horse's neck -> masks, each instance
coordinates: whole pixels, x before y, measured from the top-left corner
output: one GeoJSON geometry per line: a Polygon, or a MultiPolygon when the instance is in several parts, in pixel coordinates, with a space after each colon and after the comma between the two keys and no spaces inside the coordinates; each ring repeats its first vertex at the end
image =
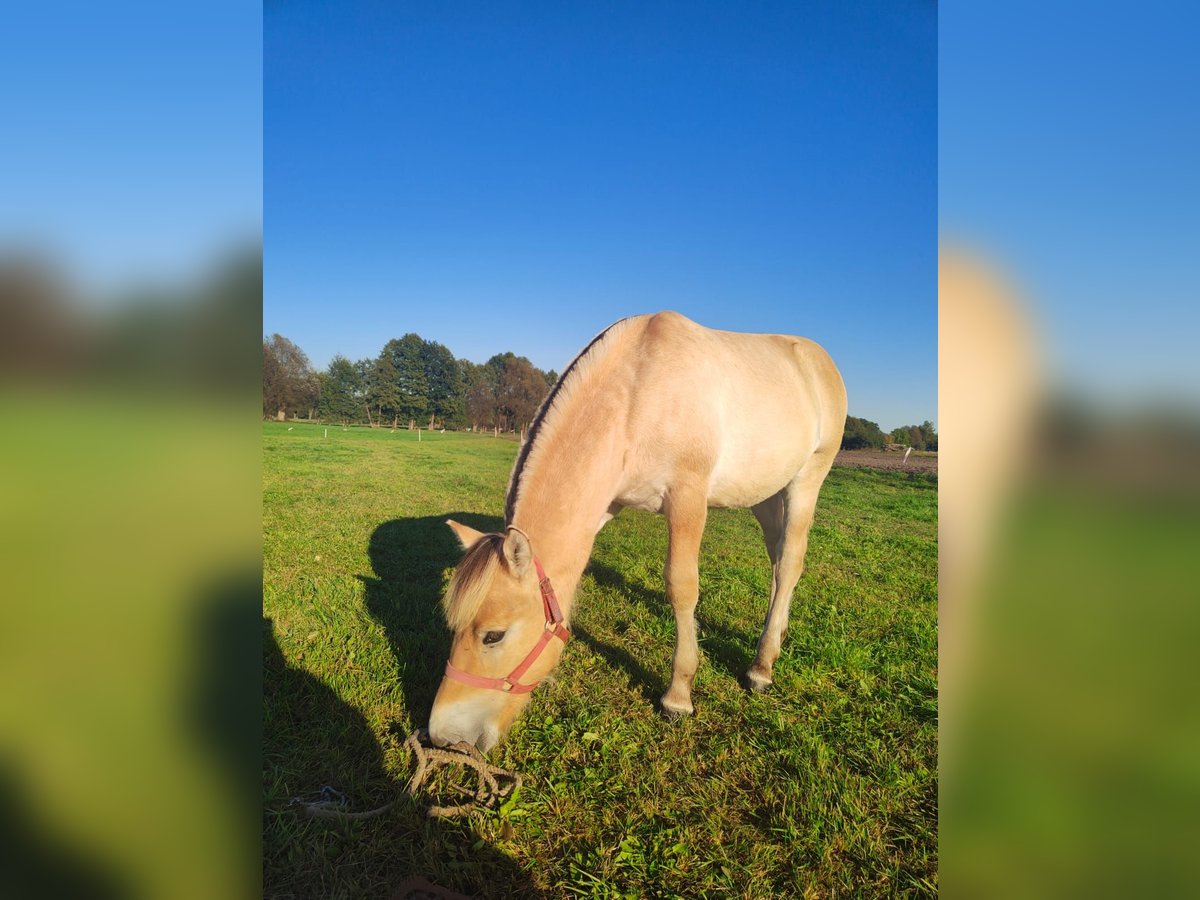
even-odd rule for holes
{"type": "Polygon", "coordinates": [[[591,428],[586,442],[556,440],[540,457],[535,469],[525,472],[518,502],[514,510],[512,523],[528,534],[534,550],[550,578],[565,612],[569,614],[580,579],[589,559],[595,536],[617,492],[620,475],[620,454],[612,452],[614,433],[601,435],[591,428]]]}

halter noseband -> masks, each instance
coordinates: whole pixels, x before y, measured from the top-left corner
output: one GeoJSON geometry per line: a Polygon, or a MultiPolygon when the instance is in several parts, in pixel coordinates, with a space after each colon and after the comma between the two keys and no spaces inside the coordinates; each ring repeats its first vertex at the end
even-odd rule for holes
{"type": "Polygon", "coordinates": [[[540,682],[521,684],[518,679],[530,668],[553,638],[557,637],[566,643],[571,634],[564,624],[564,617],[552,585],[536,555],[534,559],[545,615],[545,628],[535,645],[518,665],[505,678],[490,678],[472,674],[456,668],[447,661],[445,672],[446,677],[474,687],[499,690],[510,694],[522,694],[532,692],[540,682]]]}

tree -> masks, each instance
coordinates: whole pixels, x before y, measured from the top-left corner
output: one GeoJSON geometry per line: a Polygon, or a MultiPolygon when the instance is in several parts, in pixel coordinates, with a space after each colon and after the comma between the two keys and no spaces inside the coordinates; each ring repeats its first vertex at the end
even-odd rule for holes
{"type": "Polygon", "coordinates": [[[901,426],[893,430],[889,436],[893,442],[910,446],[915,449],[926,450],[937,450],[938,443],[936,430],[932,422],[927,420],[920,425],[901,426]]]}
{"type": "Polygon", "coordinates": [[[362,418],[365,395],[365,386],[360,372],[357,366],[341,355],[337,355],[331,361],[326,371],[320,374],[321,388],[318,412],[323,420],[345,422],[356,421],[362,418]]]}
{"type": "Polygon", "coordinates": [[[319,397],[319,383],[307,357],[297,345],[279,334],[274,334],[263,342],[263,414],[272,417],[281,412],[295,416],[305,413],[311,415],[317,405],[319,397]]]}
{"type": "Polygon", "coordinates": [[[353,365],[356,370],[360,383],[365,391],[370,381],[374,366],[375,360],[366,358],[354,362],[353,365]]]}
{"type": "Polygon", "coordinates": [[[924,439],[924,445],[922,449],[936,451],[938,448],[938,438],[935,426],[927,419],[921,426],[924,439]]]}
{"type": "Polygon", "coordinates": [[[459,427],[465,418],[465,388],[458,362],[447,347],[435,341],[422,341],[421,355],[427,391],[427,413],[430,417],[430,428],[434,427],[439,419],[446,427],[459,427]]]}
{"type": "Polygon", "coordinates": [[[847,416],[841,445],[842,449],[883,448],[886,441],[885,437],[877,423],[857,417],[847,416]]]}
{"type": "Polygon", "coordinates": [[[367,384],[367,403],[369,407],[375,409],[377,421],[382,421],[385,417],[392,418],[397,417],[400,400],[398,391],[396,366],[391,355],[384,352],[372,362],[367,384]]]}
{"type": "Polygon", "coordinates": [[[529,424],[549,390],[545,375],[526,358],[508,352],[491,357],[484,366],[493,370],[495,381],[495,420],[501,429],[515,431],[529,424]]]}
{"type": "Polygon", "coordinates": [[[387,359],[390,364],[389,370],[393,381],[393,391],[394,403],[391,413],[403,421],[422,417],[428,406],[428,383],[425,372],[424,353],[424,342],[417,334],[409,333],[400,338],[388,341],[381,352],[380,360],[387,359]]]}
{"type": "Polygon", "coordinates": [[[463,359],[459,364],[464,386],[464,402],[467,421],[472,427],[480,429],[496,427],[497,398],[498,388],[498,371],[491,366],[472,363],[463,359]]]}
{"type": "Polygon", "coordinates": [[[524,428],[530,423],[548,392],[544,374],[523,357],[517,357],[505,367],[500,387],[500,399],[511,419],[513,430],[524,428]]]}

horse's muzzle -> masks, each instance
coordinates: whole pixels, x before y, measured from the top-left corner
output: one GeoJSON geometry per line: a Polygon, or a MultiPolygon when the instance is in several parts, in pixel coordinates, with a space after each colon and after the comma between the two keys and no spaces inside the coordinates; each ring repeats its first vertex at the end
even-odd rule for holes
{"type": "Polygon", "coordinates": [[[482,752],[487,752],[499,741],[499,731],[488,714],[491,710],[486,711],[473,707],[490,705],[460,701],[453,704],[436,704],[431,714],[428,732],[431,743],[438,747],[446,747],[461,742],[472,744],[482,752]]]}

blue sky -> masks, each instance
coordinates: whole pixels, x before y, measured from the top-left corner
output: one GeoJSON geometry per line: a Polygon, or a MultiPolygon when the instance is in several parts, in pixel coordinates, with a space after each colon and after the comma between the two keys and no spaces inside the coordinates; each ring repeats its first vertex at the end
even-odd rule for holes
{"type": "Polygon", "coordinates": [[[503,16],[488,7],[407,4],[401,20],[394,4],[268,3],[265,66],[262,10],[241,0],[170,4],[125,1],[107,6],[61,1],[13,6],[0,39],[0,77],[8,134],[0,180],[0,246],[47,247],[84,288],[102,295],[140,276],[185,277],[261,227],[265,165],[267,274],[264,330],[288,333],[322,363],[334,352],[373,355],[388,337],[413,329],[472,359],[508,348],[557,368],[598,328],[625,313],[673,306],[712,326],[806,333],[829,345],[848,377],[854,411],[887,424],[924,418],[934,406],[934,215],[944,231],[992,249],[1028,288],[1059,379],[1110,393],[1189,393],[1200,383],[1200,203],[1198,81],[1192,45],[1199,15],[1190,3],[1111,4],[1084,18],[1073,3],[906,4],[737,6],[609,6],[580,18],[550,4],[503,16]]]}
{"type": "Polygon", "coordinates": [[[231,246],[259,239],[262,210],[262,15],[258,5],[240,0],[209,0],[203,4],[148,2],[89,3],[51,1],[7,6],[0,38],[0,103],[5,129],[0,185],[0,246],[46,254],[58,261],[90,299],[100,301],[134,281],[190,279],[231,246]]]}
{"type": "Polygon", "coordinates": [[[1200,8],[1179,2],[1111,3],[1083,15],[1077,2],[956,3],[942,9],[940,20],[940,214],[943,233],[988,249],[1022,284],[1044,343],[1049,372],[1059,384],[1122,404],[1155,399],[1195,404],[1200,382],[1200,82],[1196,51],[1200,8]]]}
{"type": "Polygon", "coordinates": [[[851,411],[888,427],[936,418],[937,13],[934,3],[633,4],[267,3],[264,107],[265,237],[264,332],[288,335],[321,367],[334,355],[375,356],[386,340],[413,330],[476,362],[510,349],[545,369],[561,368],[593,334],[623,315],[672,308],[712,327],[802,334],[822,342],[838,361],[849,389],[851,411]]]}

